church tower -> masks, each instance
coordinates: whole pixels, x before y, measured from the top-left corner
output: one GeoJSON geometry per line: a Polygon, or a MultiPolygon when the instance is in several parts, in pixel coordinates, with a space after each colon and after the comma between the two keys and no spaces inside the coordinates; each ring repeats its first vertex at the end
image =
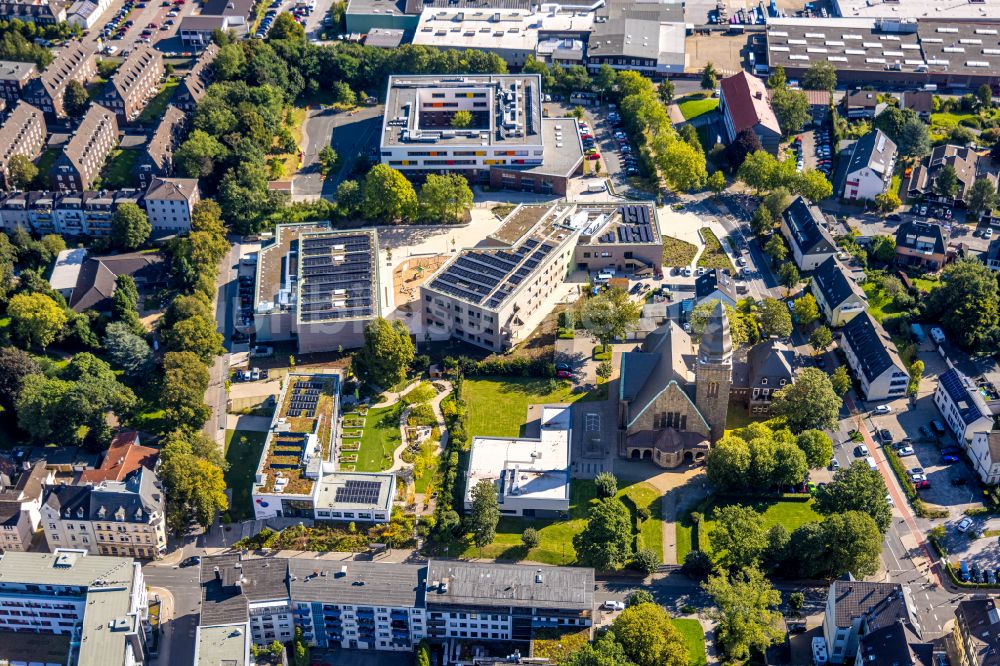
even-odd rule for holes
{"type": "Polygon", "coordinates": [[[700,342],[695,369],[696,399],[695,404],[711,429],[711,439],[713,443],[723,437],[727,418],[733,364],[732,359],[733,353],[729,322],[721,302],[718,301],[710,316],[700,342]]]}

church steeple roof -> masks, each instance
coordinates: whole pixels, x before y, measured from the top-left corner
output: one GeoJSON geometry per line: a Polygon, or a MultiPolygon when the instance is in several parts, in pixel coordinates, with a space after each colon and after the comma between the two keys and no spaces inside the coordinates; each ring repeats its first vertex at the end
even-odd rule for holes
{"type": "Polygon", "coordinates": [[[722,303],[718,300],[709,318],[700,342],[698,355],[700,363],[727,363],[731,362],[733,350],[729,323],[722,303]]]}

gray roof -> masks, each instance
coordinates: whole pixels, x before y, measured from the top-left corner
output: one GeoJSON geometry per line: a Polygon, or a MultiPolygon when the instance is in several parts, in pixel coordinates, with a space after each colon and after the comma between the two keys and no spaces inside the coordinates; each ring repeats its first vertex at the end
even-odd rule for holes
{"type": "Polygon", "coordinates": [[[971,645],[971,661],[979,666],[1000,666],[1000,610],[997,606],[997,600],[993,598],[981,598],[979,599],[965,599],[959,602],[955,610],[956,618],[967,647],[971,645]]]}
{"type": "Polygon", "coordinates": [[[254,662],[249,654],[252,641],[252,634],[248,621],[240,623],[206,626],[197,626],[197,633],[194,666],[251,666],[254,662]]]}
{"type": "Polygon", "coordinates": [[[895,159],[897,147],[882,131],[877,129],[865,135],[855,143],[850,163],[846,170],[848,174],[867,167],[878,173],[884,175],[890,171],[895,159]]]}
{"type": "Polygon", "coordinates": [[[389,565],[381,563],[354,561],[338,561],[289,559],[289,564],[291,596],[298,602],[311,601],[357,605],[377,605],[393,607],[418,607],[423,605],[426,569],[423,565],[401,563],[389,565]]]}
{"type": "Polygon", "coordinates": [[[54,61],[35,79],[28,84],[32,90],[32,94],[36,94],[39,87],[45,90],[53,100],[60,99],[69,81],[77,77],[79,72],[95,54],[95,49],[91,46],[86,46],[81,42],[71,41],[56,52],[54,61]]]}
{"type": "Polygon", "coordinates": [[[865,664],[880,664],[895,666],[913,666],[920,665],[932,666],[932,645],[928,643],[920,643],[918,638],[910,632],[905,624],[899,623],[876,630],[861,637],[859,643],[859,651],[865,664]]]}
{"type": "Polygon", "coordinates": [[[163,512],[163,495],[156,474],[145,467],[141,467],[123,481],[106,481],[94,486],[90,496],[90,512],[91,520],[113,520],[117,522],[127,522],[148,523],[152,514],[163,512]]]}
{"type": "Polygon", "coordinates": [[[730,299],[734,303],[739,300],[739,296],[737,292],[734,278],[721,269],[717,269],[707,271],[702,275],[696,278],[695,285],[695,299],[700,302],[718,291],[730,299]]]}
{"type": "Polygon", "coordinates": [[[858,359],[861,371],[869,381],[873,381],[894,366],[901,372],[906,371],[895,345],[883,327],[867,311],[859,314],[850,320],[844,327],[842,331],[843,336],[858,359]]]}
{"type": "Polygon", "coordinates": [[[787,344],[777,339],[772,338],[761,342],[753,346],[747,353],[747,361],[749,373],[749,388],[764,386],[774,389],[780,388],[783,379],[786,383],[792,383],[794,376],[793,361],[796,353],[787,344]],[[762,384],[761,379],[766,379],[768,383],[762,384]]]}
{"type": "Polygon", "coordinates": [[[238,553],[227,553],[219,555],[203,557],[201,563],[201,580],[203,595],[200,624],[209,625],[241,623],[248,619],[249,601],[283,600],[289,598],[288,581],[288,560],[283,558],[244,558],[238,553]]]}
{"type": "Polygon", "coordinates": [[[21,519],[22,503],[41,500],[43,486],[47,473],[44,462],[39,461],[29,470],[22,472],[17,482],[11,486],[0,487],[0,524],[7,525],[15,524],[21,519]]]}
{"type": "Polygon", "coordinates": [[[934,254],[943,254],[947,251],[941,225],[914,220],[907,220],[899,225],[896,232],[895,239],[897,248],[902,247],[922,250],[926,247],[930,247],[934,254]]]}
{"type": "Polygon", "coordinates": [[[789,242],[794,243],[803,255],[834,252],[836,248],[833,239],[823,225],[822,213],[814,206],[809,205],[803,197],[798,196],[782,214],[784,220],[790,232],[789,242]]]}
{"type": "Polygon", "coordinates": [[[849,627],[856,619],[864,617],[868,631],[874,631],[881,628],[895,625],[901,621],[909,621],[902,588],[899,584],[849,580],[835,580],[831,585],[829,594],[834,597],[834,623],[836,627],[849,627]]]}
{"type": "Polygon", "coordinates": [[[172,162],[172,155],[175,147],[179,144],[186,119],[186,114],[173,104],[168,104],[154,133],[148,143],[137,167],[145,163],[152,165],[158,173],[165,174],[169,172],[172,162]]]}
{"type": "Polygon", "coordinates": [[[499,607],[550,608],[565,610],[593,610],[594,570],[589,568],[549,567],[534,568],[530,566],[454,561],[430,560],[427,566],[427,605],[458,605],[499,607]]]}
{"type": "Polygon", "coordinates": [[[367,34],[364,43],[367,46],[383,48],[397,48],[401,43],[404,36],[404,31],[400,29],[372,28],[367,34]]]}
{"type": "MultiPolygon", "coordinates": [[[[211,66],[219,52],[219,48],[216,44],[212,43],[205,47],[204,51],[199,55],[187,76],[182,79],[175,94],[175,99],[177,103],[185,106],[197,104],[204,96],[207,88],[212,78],[212,70],[211,66]]],[[[189,17],[184,20],[184,27],[193,28],[198,26],[186,23],[189,19],[199,17],[189,17]]]]}
{"type": "Polygon", "coordinates": [[[629,403],[629,413],[638,415],[665,388],[673,381],[683,388],[688,384],[688,374],[689,362],[693,362],[694,351],[690,336],[672,320],[668,320],[664,325],[647,335],[639,351],[625,352],[621,354],[620,391],[619,398],[629,403]]]}
{"type": "Polygon", "coordinates": [[[830,257],[819,265],[813,274],[813,282],[821,293],[823,299],[832,310],[854,295],[865,299],[864,292],[854,280],[848,276],[843,265],[834,257],[830,257]]]}
{"type": "Polygon", "coordinates": [[[728,319],[722,302],[718,301],[709,317],[698,348],[698,357],[702,362],[719,363],[727,361],[732,357],[733,348],[728,319]]]}
{"type": "Polygon", "coordinates": [[[64,518],[71,518],[90,521],[90,494],[93,486],[85,485],[81,486],[60,484],[46,487],[44,504],[56,511],[64,518]]]}
{"type": "Polygon", "coordinates": [[[991,411],[975,383],[957,369],[953,367],[939,376],[939,385],[947,394],[958,410],[963,421],[966,425],[970,425],[982,417],[992,417],[991,411]]]}
{"type": "Polygon", "coordinates": [[[16,61],[4,60],[0,62],[0,80],[6,80],[25,81],[35,74],[36,65],[32,62],[22,62],[16,61]]]}

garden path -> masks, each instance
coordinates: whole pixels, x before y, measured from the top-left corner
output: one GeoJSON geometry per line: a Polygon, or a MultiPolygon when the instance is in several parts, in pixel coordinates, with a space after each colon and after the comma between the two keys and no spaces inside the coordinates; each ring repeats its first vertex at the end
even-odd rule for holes
{"type": "MultiPolygon", "coordinates": [[[[440,408],[441,402],[452,392],[452,384],[446,380],[437,379],[433,383],[444,385],[445,389],[437,394],[430,402],[437,424],[440,435],[436,455],[440,455],[447,445],[448,435],[443,415],[440,408]]],[[[401,412],[400,419],[401,444],[394,452],[394,463],[388,472],[396,472],[410,465],[402,460],[401,455],[407,444],[405,425],[412,406],[408,406],[401,412]]],[[[414,385],[410,385],[404,393],[409,391],[414,385]]]]}

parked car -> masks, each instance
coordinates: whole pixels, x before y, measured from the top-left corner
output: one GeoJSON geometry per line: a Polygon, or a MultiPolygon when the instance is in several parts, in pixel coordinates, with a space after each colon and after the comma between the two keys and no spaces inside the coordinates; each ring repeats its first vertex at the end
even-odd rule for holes
{"type": "Polygon", "coordinates": [[[958,456],[953,454],[944,454],[941,458],[942,464],[954,464],[959,462],[958,456]]]}
{"type": "Polygon", "coordinates": [[[855,452],[856,457],[862,457],[869,456],[870,454],[869,450],[866,444],[862,443],[856,447],[855,452]]]}
{"type": "Polygon", "coordinates": [[[938,420],[933,420],[930,424],[932,429],[936,434],[940,436],[946,434],[946,430],[944,425],[938,420]]]}
{"type": "Polygon", "coordinates": [[[834,471],[839,470],[841,466],[839,462],[835,457],[831,461],[829,468],[834,471]]]}
{"type": "Polygon", "coordinates": [[[912,446],[902,446],[898,451],[898,455],[902,457],[907,456],[914,455],[915,452],[912,446]]]}
{"type": "Polygon", "coordinates": [[[606,610],[615,611],[621,611],[625,609],[625,606],[624,602],[608,600],[602,604],[602,608],[606,610]]]}
{"type": "Polygon", "coordinates": [[[573,376],[571,372],[567,370],[557,370],[556,374],[557,378],[564,379],[571,379],[573,376]]]}
{"type": "Polygon", "coordinates": [[[883,444],[891,444],[892,440],[892,436],[891,432],[887,429],[883,428],[878,431],[879,438],[883,444]]]}
{"type": "Polygon", "coordinates": [[[931,483],[927,479],[923,479],[918,481],[914,482],[914,487],[919,490],[931,489],[931,483]]]}
{"type": "Polygon", "coordinates": [[[931,436],[931,432],[929,428],[925,425],[921,425],[920,424],[919,429],[920,434],[924,437],[929,437],[931,436]]]}
{"type": "Polygon", "coordinates": [[[892,408],[888,405],[880,405],[875,408],[874,413],[881,415],[889,414],[892,413],[892,408]]]}

